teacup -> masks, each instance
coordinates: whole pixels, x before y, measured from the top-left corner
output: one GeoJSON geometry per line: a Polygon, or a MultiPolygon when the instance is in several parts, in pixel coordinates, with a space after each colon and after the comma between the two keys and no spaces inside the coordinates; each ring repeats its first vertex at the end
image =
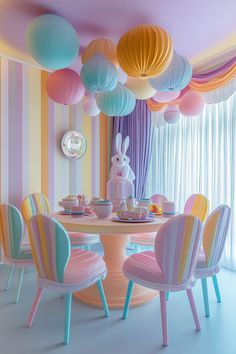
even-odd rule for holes
{"type": "Polygon", "coordinates": [[[142,206],[138,207],[135,207],[133,211],[131,212],[131,216],[130,214],[132,220],[136,220],[145,219],[147,217],[148,213],[148,211],[146,207],[141,207],[142,206]]]}
{"type": "Polygon", "coordinates": [[[76,213],[84,212],[85,210],[85,206],[81,205],[75,205],[77,206],[72,206],[71,210],[72,214],[73,212],[76,213]]]}

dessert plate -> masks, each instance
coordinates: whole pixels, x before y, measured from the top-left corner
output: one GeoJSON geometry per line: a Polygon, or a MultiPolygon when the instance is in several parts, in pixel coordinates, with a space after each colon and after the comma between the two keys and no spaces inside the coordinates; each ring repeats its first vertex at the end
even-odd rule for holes
{"type": "Polygon", "coordinates": [[[154,221],[157,218],[153,217],[147,217],[144,219],[135,220],[131,219],[123,219],[119,218],[116,216],[111,219],[111,220],[116,222],[129,223],[145,223],[154,221]]]}

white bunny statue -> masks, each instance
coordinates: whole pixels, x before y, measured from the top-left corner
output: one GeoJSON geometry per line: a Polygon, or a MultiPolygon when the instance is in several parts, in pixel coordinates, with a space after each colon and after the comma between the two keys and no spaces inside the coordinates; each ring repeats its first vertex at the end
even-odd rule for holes
{"type": "Polygon", "coordinates": [[[110,177],[107,186],[107,195],[108,199],[112,201],[113,205],[113,211],[117,210],[119,206],[121,201],[126,200],[127,197],[131,195],[134,196],[134,186],[133,181],[135,178],[134,172],[129,165],[130,158],[125,154],[129,146],[129,135],[125,138],[122,145],[122,137],[120,133],[117,133],[115,140],[115,149],[116,155],[112,157],[111,161],[113,165],[112,165],[109,177],[110,177]]]}

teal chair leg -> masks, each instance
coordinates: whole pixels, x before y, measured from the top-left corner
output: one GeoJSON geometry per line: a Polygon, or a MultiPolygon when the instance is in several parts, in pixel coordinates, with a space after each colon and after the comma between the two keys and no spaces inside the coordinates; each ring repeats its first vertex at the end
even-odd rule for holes
{"type": "Polygon", "coordinates": [[[103,287],[102,282],[100,279],[98,282],[97,280],[97,285],[98,289],[102,304],[105,315],[105,317],[109,317],[109,311],[105,295],[103,287]]]}
{"type": "Polygon", "coordinates": [[[67,293],[65,296],[65,318],[64,335],[64,344],[68,344],[69,342],[70,335],[70,331],[71,313],[72,295],[71,293],[67,293]]]}
{"type": "Polygon", "coordinates": [[[166,294],[166,301],[170,300],[169,299],[169,297],[170,293],[168,292],[166,292],[165,296],[166,294]]]}
{"type": "Polygon", "coordinates": [[[12,278],[12,276],[14,272],[14,268],[13,266],[9,268],[8,278],[7,281],[6,285],[5,290],[8,290],[10,286],[12,278]]]}
{"type": "Polygon", "coordinates": [[[128,314],[129,306],[131,297],[134,284],[134,282],[130,281],[129,280],[127,291],[125,303],[123,313],[123,319],[126,319],[128,314]]]}
{"type": "Polygon", "coordinates": [[[16,299],[15,302],[17,303],[19,302],[19,298],[21,289],[22,283],[24,272],[24,268],[21,268],[20,271],[18,286],[16,299]]]}
{"type": "Polygon", "coordinates": [[[201,280],[202,286],[203,297],[204,301],[205,311],[205,315],[206,317],[210,317],[209,306],[208,293],[207,280],[206,278],[202,278],[201,280]]]}
{"type": "Polygon", "coordinates": [[[212,278],[213,283],[216,296],[218,304],[219,303],[221,303],[221,297],[219,288],[218,284],[217,277],[216,275],[213,275],[212,278]]]}

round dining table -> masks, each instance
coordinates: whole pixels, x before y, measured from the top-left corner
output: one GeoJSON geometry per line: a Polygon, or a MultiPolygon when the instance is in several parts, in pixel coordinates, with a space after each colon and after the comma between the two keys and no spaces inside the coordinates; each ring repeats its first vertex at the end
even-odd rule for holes
{"type": "MultiPolygon", "coordinates": [[[[103,285],[109,308],[114,309],[118,309],[123,308],[126,295],[128,280],[123,274],[122,270],[122,266],[126,258],[126,249],[130,235],[154,232],[157,232],[160,228],[168,219],[164,217],[156,217],[152,222],[132,223],[113,221],[114,216],[104,219],[99,219],[95,216],[84,216],[64,215],[54,212],[53,217],[57,219],[65,228],[68,231],[87,233],[99,234],[101,243],[104,251],[104,258],[107,268],[107,276],[103,281],[103,285]]],[[[158,292],[141,286],[136,284],[133,290],[131,302],[131,306],[138,306],[146,303],[158,295],[158,292]]],[[[74,294],[77,299],[92,306],[101,307],[101,300],[96,286],[92,286],[74,294]]]]}

